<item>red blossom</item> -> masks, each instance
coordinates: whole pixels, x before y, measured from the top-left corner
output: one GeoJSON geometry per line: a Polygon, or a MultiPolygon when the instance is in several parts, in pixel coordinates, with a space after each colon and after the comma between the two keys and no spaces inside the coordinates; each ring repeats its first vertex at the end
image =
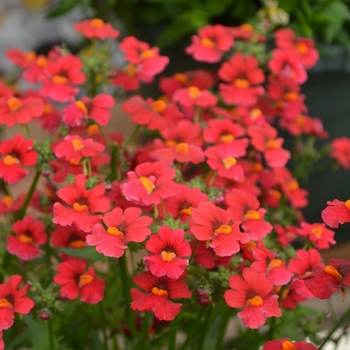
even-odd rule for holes
{"type": "Polygon", "coordinates": [[[208,90],[201,90],[195,86],[191,86],[187,88],[182,88],[175,91],[172,97],[174,101],[179,103],[182,106],[187,108],[196,107],[206,108],[207,107],[212,107],[216,105],[218,101],[218,97],[213,94],[208,90]]]}
{"type": "Polygon", "coordinates": [[[30,287],[28,284],[23,288],[18,290],[18,288],[22,281],[22,276],[18,275],[12,275],[8,281],[0,284],[0,330],[4,330],[9,328],[14,324],[15,312],[23,315],[27,315],[31,310],[34,306],[34,301],[25,295],[30,287]]]}
{"type": "Polygon", "coordinates": [[[142,312],[146,311],[147,312],[152,311],[155,317],[160,320],[167,321],[173,320],[180,311],[182,304],[173,302],[172,299],[185,298],[190,298],[191,294],[186,284],[181,280],[170,279],[167,277],[157,277],[148,272],[143,272],[133,278],[133,281],[145,291],[141,291],[135,288],[131,289],[132,302],[131,303],[131,308],[142,312]]]}
{"type": "Polygon", "coordinates": [[[311,242],[315,244],[316,248],[320,250],[323,249],[329,249],[331,244],[332,245],[336,244],[334,237],[335,232],[331,230],[327,229],[323,223],[319,223],[309,224],[305,222],[301,222],[301,228],[299,232],[301,236],[306,236],[311,242]]]}
{"type": "Polygon", "coordinates": [[[77,298],[80,293],[80,300],[88,304],[95,304],[101,301],[104,297],[105,281],[95,275],[93,267],[89,267],[86,271],[86,262],[76,259],[72,259],[59,264],[57,268],[58,274],[54,276],[54,282],[61,286],[60,293],[61,296],[69,300],[73,300],[77,298]]]}
{"type": "Polygon", "coordinates": [[[113,28],[110,23],[105,23],[103,20],[96,18],[92,19],[88,19],[81,22],[78,22],[74,24],[76,31],[81,33],[86,37],[90,39],[95,39],[93,38],[102,39],[109,38],[116,39],[119,35],[119,31],[113,28]]]}
{"type": "Polygon", "coordinates": [[[53,246],[58,247],[67,247],[75,249],[79,249],[85,247],[87,233],[78,229],[74,226],[64,226],[56,225],[55,230],[51,234],[51,242],[53,246]]]}
{"type": "Polygon", "coordinates": [[[151,254],[145,257],[144,260],[151,273],[155,276],[159,277],[166,276],[177,280],[184,272],[189,263],[189,258],[191,255],[191,248],[189,243],[185,239],[183,229],[177,229],[173,230],[167,226],[163,226],[159,230],[157,234],[151,236],[149,240],[146,243],[146,248],[151,254]]]}
{"type": "Polygon", "coordinates": [[[266,318],[271,317],[280,317],[282,313],[278,306],[278,296],[273,294],[274,290],[274,286],[272,282],[268,280],[264,273],[257,272],[249,268],[245,268],[243,271],[243,278],[238,275],[232,275],[229,280],[229,286],[231,289],[227,290],[224,295],[225,300],[228,305],[233,308],[237,308],[244,307],[243,311],[239,312],[238,315],[242,320],[242,322],[246,327],[254,329],[259,328],[266,323],[266,318]]]}
{"type": "Polygon", "coordinates": [[[340,165],[346,169],[350,169],[350,138],[344,137],[339,137],[341,138],[336,138],[332,140],[331,144],[331,148],[330,157],[334,158],[340,165]]]}
{"type": "Polygon", "coordinates": [[[102,215],[94,215],[94,213],[105,213],[110,207],[110,202],[108,198],[104,196],[105,188],[103,184],[100,184],[93,188],[88,190],[86,188],[86,177],[82,174],[78,174],[74,180],[74,184],[69,185],[61,189],[57,193],[57,195],[68,207],[58,202],[54,203],[53,212],[54,216],[52,220],[53,222],[62,226],[69,226],[74,225],[85,232],[90,232],[95,224],[100,222],[102,215]]]}
{"type": "Polygon", "coordinates": [[[0,158],[0,176],[5,182],[10,184],[14,184],[21,180],[29,172],[22,166],[33,166],[36,164],[38,155],[36,151],[33,150],[33,140],[25,140],[24,136],[20,134],[16,134],[12,140],[6,140],[0,143],[0,152],[5,158],[0,158]]]}
{"type": "Polygon", "coordinates": [[[339,224],[343,224],[347,222],[350,222],[350,199],[344,202],[336,199],[332,201],[327,201],[327,206],[322,212],[322,218],[325,223],[329,226],[333,228],[338,228],[339,224]]]}
{"type": "Polygon", "coordinates": [[[95,246],[98,252],[111,257],[120,258],[124,253],[124,251],[127,247],[127,242],[143,242],[151,232],[148,226],[152,223],[153,219],[145,216],[141,216],[142,212],[141,208],[127,208],[123,211],[121,208],[117,207],[110,212],[105,214],[103,217],[103,221],[106,227],[106,230],[100,223],[94,226],[91,234],[87,236],[86,240],[88,245],[95,246]]]}
{"type": "Polygon", "coordinates": [[[32,62],[34,62],[37,56],[35,52],[31,51],[26,52],[21,50],[22,49],[14,48],[10,48],[12,49],[8,49],[5,53],[5,55],[10,61],[18,66],[23,69],[27,68],[32,62]]]}
{"type": "Polygon", "coordinates": [[[303,341],[297,342],[292,341],[286,338],[282,338],[284,339],[272,340],[268,341],[263,347],[262,350],[318,350],[318,348],[312,344],[303,341]]]}

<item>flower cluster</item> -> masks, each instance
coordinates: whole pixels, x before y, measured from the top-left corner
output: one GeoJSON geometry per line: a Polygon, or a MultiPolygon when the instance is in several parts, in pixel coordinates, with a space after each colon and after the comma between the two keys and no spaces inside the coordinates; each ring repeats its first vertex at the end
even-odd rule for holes
{"type": "MultiPolygon", "coordinates": [[[[222,329],[217,336],[217,346],[224,341],[225,328],[231,316],[237,314],[245,328],[257,329],[268,323],[268,340],[262,349],[316,349],[315,345],[296,339],[282,338],[282,328],[290,309],[300,310],[300,304],[310,298],[328,299],[332,293],[350,286],[350,262],[334,259],[325,267],[318,251],[335,244],[333,228],[350,220],[350,201],[331,201],[321,215],[325,223],[307,223],[300,210],[308,204],[308,191],[299,187],[299,179],[286,167],[292,153],[283,147],[284,139],[278,135],[281,128],[302,140],[327,137],[320,120],[309,117],[300,85],[308,79],[306,70],[317,64],[318,54],[311,39],[297,37],[289,28],[275,31],[275,47],[269,60],[265,51],[265,36],[248,25],[239,27],[207,26],[199,30],[186,50],[196,61],[220,64],[217,74],[204,70],[179,72],[159,79],[159,87],[163,95],[157,99],[133,95],[123,102],[122,108],[135,125],[135,132],[127,139],[118,131],[108,129],[117,93],[135,91],[143,83],[151,83],[168,63],[169,58],[159,55],[159,49],[128,35],[118,43],[126,61],[119,67],[108,61],[108,41],[119,38],[119,31],[99,18],[76,23],[76,30],[90,40],[95,57],[75,56],[65,48],[55,47],[45,56],[14,49],[7,52],[7,56],[16,66],[19,72],[15,79],[35,84],[37,90],[20,91],[4,81],[0,86],[0,125],[7,127],[20,124],[25,132],[0,142],[0,213],[3,217],[6,247],[2,261],[2,274],[8,276],[10,271],[23,271],[23,277],[55,292],[50,297],[34,288],[33,300],[25,296],[30,286],[17,290],[23,278],[14,272],[0,288],[1,331],[12,327],[15,312],[27,315],[35,305],[55,323],[50,339],[71,348],[76,346],[57,314],[69,309],[73,299],[79,298],[84,304],[100,304],[102,313],[99,317],[105,344],[114,338],[114,333],[138,337],[156,348],[159,334],[167,332],[174,348],[176,326],[169,325],[169,321],[181,319],[190,329],[184,345],[196,340],[195,331],[207,331],[213,315],[220,316],[222,329]],[[14,196],[11,186],[27,177],[34,166],[36,171],[28,192],[14,196]],[[41,144],[30,137],[32,123],[38,122],[48,137],[41,144]],[[148,137],[137,145],[135,134],[146,130],[148,137]],[[260,54],[253,54],[253,47],[261,48],[260,54]],[[152,312],[152,324],[144,312],[152,312]],[[281,335],[281,339],[275,340],[272,334],[281,335]],[[66,308],[51,301],[61,301],[66,308]]],[[[350,143],[346,138],[333,141],[330,155],[346,168],[350,167],[350,143]]],[[[67,317],[74,317],[75,303],[67,317]]]]}

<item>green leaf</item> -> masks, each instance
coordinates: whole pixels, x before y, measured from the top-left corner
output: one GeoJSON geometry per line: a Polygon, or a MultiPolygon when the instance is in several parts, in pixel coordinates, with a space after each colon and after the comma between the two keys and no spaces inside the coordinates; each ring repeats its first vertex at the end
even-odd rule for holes
{"type": "Polygon", "coordinates": [[[205,4],[205,8],[206,10],[210,15],[210,17],[214,17],[219,15],[223,13],[232,3],[232,0],[219,0],[221,1],[213,0],[206,0],[205,4]]]}
{"type": "Polygon", "coordinates": [[[322,22],[327,22],[336,23],[340,20],[350,20],[350,11],[348,6],[346,5],[341,1],[333,1],[328,4],[328,6],[324,8],[320,8],[320,10],[314,15],[314,19],[317,21],[322,22]]]}
{"type": "Polygon", "coordinates": [[[78,257],[82,259],[89,259],[95,261],[97,261],[106,260],[105,255],[101,254],[96,251],[95,247],[87,247],[79,249],[69,248],[60,247],[58,250],[70,256],[73,256],[78,257]]]}
{"type": "Polygon", "coordinates": [[[297,8],[298,2],[299,1],[284,0],[279,0],[279,7],[284,10],[289,14],[291,14],[295,12],[293,11],[297,8]]]}
{"type": "Polygon", "coordinates": [[[69,12],[71,10],[77,5],[79,4],[80,0],[60,0],[56,7],[50,11],[49,12],[46,16],[46,18],[53,18],[58,17],[64,14],[69,12]]]}

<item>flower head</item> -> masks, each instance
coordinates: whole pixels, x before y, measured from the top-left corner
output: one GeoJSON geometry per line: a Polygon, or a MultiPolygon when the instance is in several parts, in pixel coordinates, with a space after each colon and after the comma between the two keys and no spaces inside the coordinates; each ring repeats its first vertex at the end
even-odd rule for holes
{"type": "Polygon", "coordinates": [[[81,22],[75,23],[75,29],[86,37],[90,39],[95,39],[93,38],[102,39],[109,38],[116,39],[119,35],[119,31],[113,28],[110,23],[105,23],[103,20],[96,18],[92,19],[88,19],[81,22]]]}

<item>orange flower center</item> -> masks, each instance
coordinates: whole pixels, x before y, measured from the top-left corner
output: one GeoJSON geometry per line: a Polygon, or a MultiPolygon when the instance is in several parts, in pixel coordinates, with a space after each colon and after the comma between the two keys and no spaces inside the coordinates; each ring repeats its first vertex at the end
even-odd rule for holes
{"type": "Polygon", "coordinates": [[[0,309],[5,308],[12,308],[12,304],[5,298],[0,298],[0,309]]]}
{"type": "Polygon", "coordinates": [[[19,164],[19,160],[17,158],[10,155],[7,155],[5,156],[3,161],[5,165],[10,166],[10,165],[19,164]]]}
{"type": "Polygon", "coordinates": [[[344,205],[345,205],[345,206],[349,211],[350,209],[350,200],[347,200],[344,205]]]}
{"type": "Polygon", "coordinates": [[[151,103],[151,105],[152,109],[156,112],[160,114],[164,112],[165,110],[167,105],[166,104],[163,100],[157,100],[151,103]]]}
{"type": "Polygon", "coordinates": [[[73,160],[75,159],[70,159],[69,162],[71,165],[78,166],[80,164],[79,161],[73,160]]]}
{"type": "Polygon", "coordinates": [[[9,99],[8,98],[7,105],[10,111],[15,111],[19,109],[21,106],[22,108],[22,104],[17,98],[13,97],[9,99]]]}
{"type": "Polygon", "coordinates": [[[87,128],[87,133],[90,135],[95,134],[100,132],[100,128],[98,124],[91,124],[93,125],[89,125],[87,128]]]}
{"type": "Polygon", "coordinates": [[[91,20],[91,26],[95,28],[102,28],[104,25],[104,21],[100,19],[96,18],[95,18],[91,20]]]}
{"type": "Polygon", "coordinates": [[[322,227],[315,227],[311,229],[311,232],[316,235],[316,236],[321,237],[324,230],[322,227]]]}
{"type": "Polygon", "coordinates": [[[31,243],[33,241],[32,237],[28,236],[30,235],[24,234],[20,234],[19,236],[19,240],[23,243],[31,243]]]}
{"type": "Polygon", "coordinates": [[[259,306],[263,304],[263,301],[261,297],[257,295],[252,298],[247,300],[246,304],[250,306],[259,306]]]}
{"type": "Polygon", "coordinates": [[[208,38],[202,38],[201,40],[201,44],[205,47],[210,48],[214,48],[216,45],[216,43],[212,40],[208,38]]]}
{"type": "Polygon", "coordinates": [[[192,86],[188,88],[188,90],[189,96],[193,99],[199,98],[201,96],[201,92],[198,87],[192,86]]]}
{"type": "Polygon", "coordinates": [[[324,268],[324,272],[325,272],[330,275],[334,277],[338,282],[341,282],[343,278],[343,277],[340,273],[335,267],[329,265],[324,268]]]}
{"type": "Polygon", "coordinates": [[[253,27],[249,24],[245,23],[241,25],[240,24],[239,28],[244,31],[249,32],[253,32],[253,27]]]}
{"type": "Polygon", "coordinates": [[[3,203],[8,207],[12,205],[13,205],[14,201],[12,197],[10,196],[4,196],[2,200],[3,203]]]}
{"type": "Polygon", "coordinates": [[[304,54],[306,54],[309,50],[307,45],[303,42],[301,42],[299,41],[296,45],[296,47],[299,53],[304,54]]]}
{"type": "Polygon", "coordinates": [[[270,269],[282,266],[282,261],[279,259],[273,259],[269,262],[268,267],[268,268],[272,268],[270,269]]]}
{"type": "Polygon", "coordinates": [[[177,145],[176,152],[181,153],[187,154],[189,151],[189,147],[187,143],[180,143],[177,145]]]}
{"type": "Polygon", "coordinates": [[[232,232],[232,228],[228,225],[222,224],[224,225],[220,225],[217,229],[215,229],[214,233],[217,234],[225,234],[223,235],[230,234],[232,232]]]}
{"type": "Polygon", "coordinates": [[[143,50],[145,51],[141,52],[140,57],[141,59],[145,59],[152,58],[155,54],[155,52],[151,49],[147,49],[149,50],[143,50]]]}
{"type": "Polygon", "coordinates": [[[168,294],[167,290],[161,289],[160,289],[157,287],[153,287],[151,291],[153,292],[151,293],[157,296],[168,296],[168,294]]]}
{"type": "Polygon", "coordinates": [[[86,106],[82,101],[78,100],[77,102],[76,100],[75,106],[81,111],[85,114],[88,114],[88,110],[86,106]]]}
{"type": "Polygon", "coordinates": [[[190,82],[189,81],[186,75],[182,73],[177,73],[174,75],[174,79],[183,84],[186,85],[190,82]]]}
{"type": "Polygon", "coordinates": [[[37,58],[36,63],[38,66],[43,68],[44,67],[48,64],[48,61],[46,57],[42,56],[41,56],[37,58]]]}
{"type": "Polygon", "coordinates": [[[172,261],[176,256],[177,255],[173,252],[162,251],[161,253],[161,257],[163,261],[168,262],[172,261]]]}
{"type": "Polygon", "coordinates": [[[119,236],[123,237],[124,235],[124,233],[117,228],[115,227],[109,227],[107,230],[108,234],[112,235],[119,236]]]}
{"type": "Polygon", "coordinates": [[[68,82],[68,78],[60,75],[55,75],[52,80],[54,80],[52,81],[56,84],[62,85],[60,84],[67,84],[68,82]]]}
{"type": "Polygon", "coordinates": [[[292,179],[294,180],[290,180],[287,185],[288,189],[291,191],[295,191],[299,189],[299,185],[297,181],[298,180],[292,179]]]}
{"type": "Polygon", "coordinates": [[[136,65],[131,64],[127,66],[125,70],[126,74],[131,77],[133,77],[135,74],[137,69],[136,65]]]}
{"type": "Polygon", "coordinates": [[[30,51],[26,53],[25,56],[24,55],[26,61],[31,62],[29,61],[34,61],[36,57],[36,53],[32,51],[30,51]]]}
{"type": "Polygon", "coordinates": [[[250,85],[248,80],[243,78],[236,78],[234,81],[234,85],[238,88],[240,89],[244,89],[248,87],[250,85]]]}
{"type": "Polygon", "coordinates": [[[251,170],[254,173],[259,173],[263,171],[263,165],[261,163],[257,162],[253,164],[251,170]]]}
{"type": "Polygon", "coordinates": [[[276,139],[270,139],[266,141],[265,146],[267,148],[277,149],[280,148],[280,141],[276,139]]]}
{"type": "Polygon", "coordinates": [[[285,97],[283,98],[289,101],[296,101],[298,98],[298,93],[293,91],[288,92],[284,93],[283,97],[285,97]]]}
{"type": "Polygon", "coordinates": [[[173,147],[178,145],[178,143],[176,141],[172,140],[168,140],[167,139],[166,144],[168,147],[173,147]]]}
{"type": "Polygon", "coordinates": [[[268,192],[270,196],[271,196],[277,199],[280,199],[282,196],[281,192],[277,191],[279,190],[270,189],[268,192]]]}
{"type": "Polygon", "coordinates": [[[52,113],[53,111],[53,106],[50,104],[45,104],[44,109],[44,114],[47,114],[45,115],[52,113]]]}
{"type": "Polygon", "coordinates": [[[180,215],[186,215],[190,216],[192,212],[193,209],[195,209],[191,206],[187,208],[185,208],[180,210],[180,215]]]}
{"type": "Polygon", "coordinates": [[[281,346],[282,346],[282,350],[297,350],[296,346],[291,342],[288,340],[287,340],[283,342],[281,346]]]}
{"type": "Polygon", "coordinates": [[[78,212],[88,211],[86,210],[88,210],[88,206],[86,205],[81,205],[80,203],[76,202],[73,205],[73,209],[78,212]]]}
{"type": "Polygon", "coordinates": [[[73,141],[72,139],[72,143],[74,150],[76,150],[77,151],[82,149],[83,147],[84,149],[84,146],[82,142],[78,139],[74,139],[73,141]]]}
{"type": "Polygon", "coordinates": [[[77,239],[76,240],[72,240],[69,244],[70,247],[76,249],[80,249],[84,247],[85,246],[85,242],[83,240],[77,239]]]}
{"type": "Polygon", "coordinates": [[[148,194],[152,192],[155,188],[155,186],[153,182],[146,177],[140,177],[140,179],[139,179],[141,183],[147,192],[148,194]]]}
{"type": "Polygon", "coordinates": [[[228,170],[234,165],[238,162],[237,161],[234,157],[228,157],[223,159],[223,163],[226,169],[228,170]]]}
{"type": "Polygon", "coordinates": [[[246,250],[251,251],[255,248],[256,248],[257,245],[256,242],[252,241],[249,241],[249,242],[244,245],[246,246],[244,246],[246,250]]]}
{"type": "Polygon", "coordinates": [[[94,279],[93,276],[86,274],[84,274],[79,277],[79,281],[78,283],[79,287],[81,287],[85,285],[90,284],[93,280],[94,279]]]}
{"type": "Polygon", "coordinates": [[[297,125],[301,126],[305,124],[306,120],[306,119],[303,115],[299,115],[296,119],[295,121],[297,125]]]}
{"type": "Polygon", "coordinates": [[[254,210],[248,210],[245,214],[243,218],[245,220],[259,220],[261,216],[260,213],[254,210]]]}
{"type": "Polygon", "coordinates": [[[231,134],[224,134],[220,136],[220,141],[225,143],[229,143],[233,141],[234,141],[234,136],[231,134]]]}

